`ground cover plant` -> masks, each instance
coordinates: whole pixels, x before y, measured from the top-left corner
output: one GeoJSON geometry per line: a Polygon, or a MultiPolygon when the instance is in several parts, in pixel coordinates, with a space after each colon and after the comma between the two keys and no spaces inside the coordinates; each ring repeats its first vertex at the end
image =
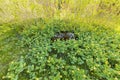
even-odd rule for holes
{"type": "Polygon", "coordinates": [[[120,56],[120,49],[119,51],[120,45],[120,0],[0,0],[0,80],[120,80],[120,59],[119,54],[120,56]]]}
{"type": "Polygon", "coordinates": [[[120,41],[120,35],[118,34],[113,30],[104,28],[104,27],[97,25],[89,25],[89,30],[86,24],[79,24],[71,23],[71,24],[67,21],[61,21],[57,20],[50,23],[45,26],[43,30],[42,30],[35,28],[38,26],[34,26],[30,29],[26,31],[21,34],[22,37],[18,44],[20,47],[26,49],[26,55],[21,56],[17,61],[11,62],[6,76],[3,77],[3,79],[18,80],[62,80],[112,80],[119,80],[120,78],[120,55],[120,50],[119,52],[120,45],[117,44],[120,44],[119,39],[120,41]],[[63,40],[57,39],[55,42],[51,41],[51,37],[53,37],[56,32],[62,31],[65,30],[69,31],[74,30],[76,35],[78,35],[78,39],[76,41],[75,39],[63,40]],[[65,28],[63,27],[68,26],[65,28]],[[83,28],[87,27],[86,28],[86,29],[83,28]],[[82,27],[77,27],[80,26],[82,27]]]}

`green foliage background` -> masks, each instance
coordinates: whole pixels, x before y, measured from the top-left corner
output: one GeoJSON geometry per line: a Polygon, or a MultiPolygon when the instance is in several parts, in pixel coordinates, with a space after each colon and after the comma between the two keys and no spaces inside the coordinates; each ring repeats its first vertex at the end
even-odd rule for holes
{"type": "Polygon", "coordinates": [[[120,56],[119,58],[120,52],[119,50],[120,46],[120,40],[119,42],[120,36],[120,0],[0,0],[0,58],[0,79],[8,79],[15,80],[18,78],[21,80],[27,80],[31,79],[32,80],[36,79],[37,80],[42,79],[43,80],[51,79],[58,80],[62,78],[64,80],[74,79],[77,80],[118,80],[120,79],[120,56]],[[79,39],[77,40],[59,41],[59,40],[53,43],[49,40],[54,34],[61,30],[66,31],[66,30],[70,31],[74,30],[79,37],[79,39]]]}

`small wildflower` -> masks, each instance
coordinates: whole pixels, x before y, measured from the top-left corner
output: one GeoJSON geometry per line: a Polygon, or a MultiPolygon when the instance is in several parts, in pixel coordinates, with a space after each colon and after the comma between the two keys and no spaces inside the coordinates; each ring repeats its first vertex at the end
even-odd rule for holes
{"type": "Polygon", "coordinates": [[[115,80],[118,80],[117,76],[116,78],[115,76],[115,80]]]}
{"type": "Polygon", "coordinates": [[[4,76],[1,78],[4,79],[6,77],[4,76]]]}
{"type": "Polygon", "coordinates": [[[39,80],[39,78],[34,79],[37,80],[39,80]]]}
{"type": "Polygon", "coordinates": [[[74,71],[71,72],[74,73],[74,71]]]}
{"type": "Polygon", "coordinates": [[[11,78],[11,76],[8,76],[8,78],[11,78]]]}
{"type": "Polygon", "coordinates": [[[62,75],[60,75],[60,78],[62,78],[62,75]]]}
{"type": "Polygon", "coordinates": [[[88,76],[84,75],[82,76],[85,78],[88,76]]]}
{"type": "Polygon", "coordinates": [[[29,69],[27,72],[28,73],[30,73],[29,69]]]}
{"type": "Polygon", "coordinates": [[[76,70],[81,70],[79,68],[76,70]]]}
{"type": "Polygon", "coordinates": [[[15,63],[13,62],[12,60],[11,64],[15,63]]]}

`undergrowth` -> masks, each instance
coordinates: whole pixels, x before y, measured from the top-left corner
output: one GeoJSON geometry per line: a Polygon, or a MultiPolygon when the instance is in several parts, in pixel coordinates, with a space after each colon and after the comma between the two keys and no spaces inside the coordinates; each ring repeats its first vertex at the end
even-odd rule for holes
{"type": "Polygon", "coordinates": [[[120,78],[120,50],[119,52],[120,46],[120,35],[115,32],[114,30],[108,29],[107,29],[103,26],[93,24],[89,25],[84,24],[80,23],[79,24],[72,22],[67,21],[55,20],[44,26],[44,29],[40,29],[39,26],[33,25],[27,30],[24,31],[20,34],[21,38],[17,43],[17,47],[18,46],[25,50],[20,52],[22,53],[26,53],[23,55],[15,61],[12,61],[9,66],[6,76],[3,76],[3,79],[18,80],[69,80],[119,80],[120,78]],[[71,39],[69,40],[64,41],[64,40],[51,41],[51,37],[53,37],[57,31],[58,32],[60,31],[74,31],[74,33],[78,36],[78,40],[71,39]]]}
{"type": "Polygon", "coordinates": [[[9,80],[30,80],[28,79],[35,80],[61,80],[59,79],[68,80],[74,80],[72,79],[79,80],[120,80],[120,59],[119,54],[120,56],[120,49],[119,51],[120,45],[120,22],[119,24],[120,18],[120,1],[118,0],[61,0],[0,0],[0,80],[6,79],[9,80]],[[58,39],[58,40],[54,42],[50,40],[56,33],[61,31],[70,31],[68,32],[74,31],[74,34],[78,36],[78,40],[71,39],[71,40],[62,41],[58,39]]]}

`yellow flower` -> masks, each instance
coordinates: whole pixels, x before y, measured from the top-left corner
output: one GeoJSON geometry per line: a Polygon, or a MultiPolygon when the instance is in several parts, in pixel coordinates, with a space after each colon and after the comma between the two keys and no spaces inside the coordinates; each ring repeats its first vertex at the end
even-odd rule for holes
{"type": "Polygon", "coordinates": [[[71,72],[74,73],[74,71],[71,72]]]}
{"type": "Polygon", "coordinates": [[[37,80],[39,80],[39,78],[34,79],[37,80]]]}
{"type": "Polygon", "coordinates": [[[28,69],[27,73],[31,72],[29,71],[28,69]]]}
{"type": "Polygon", "coordinates": [[[60,78],[62,78],[62,75],[60,75],[60,78]]]}
{"type": "Polygon", "coordinates": [[[6,77],[4,76],[1,78],[4,79],[6,77]]]}
{"type": "Polygon", "coordinates": [[[84,75],[83,75],[84,78],[88,76],[84,75]]]}
{"type": "Polygon", "coordinates": [[[76,70],[81,70],[79,68],[76,70]]]}
{"type": "Polygon", "coordinates": [[[117,76],[116,78],[115,76],[115,80],[118,80],[117,76]]]}

